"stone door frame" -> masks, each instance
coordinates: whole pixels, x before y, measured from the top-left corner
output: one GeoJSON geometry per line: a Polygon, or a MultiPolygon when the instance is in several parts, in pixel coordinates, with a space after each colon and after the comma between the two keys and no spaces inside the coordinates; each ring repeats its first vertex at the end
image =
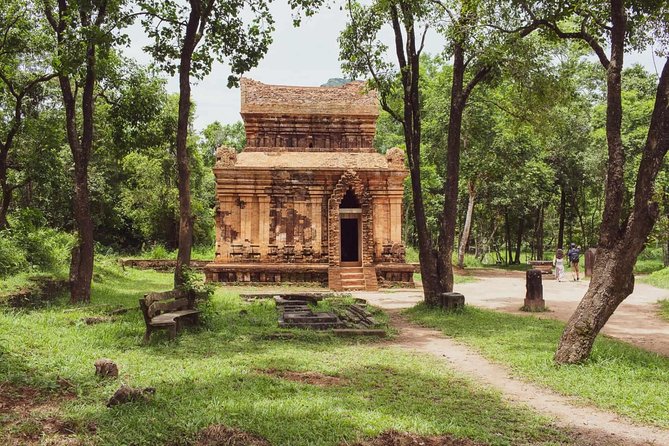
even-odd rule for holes
{"type": "Polygon", "coordinates": [[[340,215],[339,206],[347,191],[351,189],[360,203],[361,212],[360,219],[361,230],[360,231],[360,245],[361,254],[360,263],[362,267],[372,266],[373,252],[373,239],[372,198],[359,176],[354,170],[348,170],[343,173],[328,200],[328,258],[330,266],[341,266],[341,255],[340,251],[341,239],[340,215]]]}

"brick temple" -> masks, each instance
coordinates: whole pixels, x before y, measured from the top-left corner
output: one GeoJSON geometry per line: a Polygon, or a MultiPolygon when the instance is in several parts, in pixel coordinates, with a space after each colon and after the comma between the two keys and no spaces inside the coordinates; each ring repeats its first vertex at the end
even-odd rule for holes
{"type": "Polygon", "coordinates": [[[379,110],[376,92],[365,91],[363,83],[352,82],[340,87],[300,87],[269,85],[248,79],[241,79],[241,113],[245,126],[247,144],[241,153],[222,147],[216,152],[216,251],[214,260],[205,269],[207,281],[267,283],[317,282],[334,290],[374,289],[392,285],[413,286],[413,267],[405,263],[402,235],[402,215],[403,183],[407,174],[402,150],[393,147],[384,155],[372,148],[379,110]]]}

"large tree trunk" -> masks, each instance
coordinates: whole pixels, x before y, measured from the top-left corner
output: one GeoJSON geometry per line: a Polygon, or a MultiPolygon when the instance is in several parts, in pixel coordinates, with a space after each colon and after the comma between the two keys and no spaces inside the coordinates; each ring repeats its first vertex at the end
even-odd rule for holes
{"type": "Polygon", "coordinates": [[[464,261],[466,250],[468,240],[469,240],[472,222],[473,212],[476,194],[474,183],[471,179],[468,183],[468,204],[464,226],[461,236],[458,254],[458,268],[464,268],[464,261]]]}
{"type": "MultiPolygon", "coordinates": [[[[395,49],[400,70],[403,89],[403,114],[401,118],[395,115],[398,121],[402,121],[413,196],[413,206],[416,226],[424,299],[427,305],[436,305],[440,291],[439,274],[436,254],[430,232],[428,228],[423,199],[420,168],[421,164],[420,152],[421,146],[421,123],[419,85],[420,55],[417,47],[412,15],[406,4],[400,3],[404,20],[400,20],[397,5],[393,4],[389,8],[395,40],[395,49]],[[403,39],[406,34],[406,45],[403,39]]],[[[393,113],[386,105],[385,110],[393,113]]]]}
{"type": "Polygon", "coordinates": [[[444,186],[444,198],[439,237],[440,284],[444,292],[451,292],[453,288],[453,266],[452,262],[457,215],[457,204],[458,194],[462,120],[465,101],[463,95],[464,76],[466,67],[463,46],[457,41],[454,45],[453,74],[451,92],[451,99],[448,129],[446,164],[446,178],[444,186]]]}
{"type": "Polygon", "coordinates": [[[658,204],[653,201],[653,186],[669,146],[669,58],[665,63],[658,85],[655,103],[647,138],[638,170],[632,212],[625,221],[621,221],[624,192],[624,170],[625,160],[621,136],[622,107],[621,86],[626,19],[624,6],[621,0],[611,0],[611,59],[607,69],[607,139],[609,151],[605,206],[593,276],[588,291],[572,316],[563,333],[554,359],[559,364],[583,362],[589,356],[596,336],[618,306],[634,289],[633,267],[659,214],[658,204]]]}
{"type": "Polygon", "coordinates": [[[96,81],[96,62],[95,47],[89,43],[86,58],[86,73],[81,101],[82,131],[80,140],[76,123],[76,98],[72,92],[70,80],[67,76],[59,76],[60,85],[66,111],[66,126],[68,139],[74,162],[74,215],[77,231],[77,239],[72,251],[72,257],[70,267],[70,289],[72,302],[89,302],[91,295],[91,286],[94,263],[94,243],[93,226],[90,207],[90,194],[88,184],[88,168],[92,149],[93,137],[94,102],[94,92],[96,81]]]}
{"type": "Polygon", "coordinates": [[[632,273],[635,259],[638,254],[621,252],[620,249],[610,250],[598,249],[593,272],[593,276],[586,294],[567,324],[560,340],[560,344],[555,356],[555,361],[562,364],[583,362],[590,354],[596,336],[622,301],[633,291],[634,283],[634,277],[632,273]]]}
{"type": "MultiPolygon", "coordinates": [[[[80,141],[77,124],[76,98],[73,93],[69,77],[61,75],[59,80],[65,108],[67,137],[74,161],[74,184],[75,190],[73,207],[77,233],[77,239],[73,248],[69,274],[71,299],[73,303],[90,301],[91,287],[94,259],[94,248],[93,225],[90,212],[90,195],[88,185],[88,167],[92,142],[93,89],[95,81],[95,72],[93,66],[88,66],[84,92],[82,96],[82,118],[84,122],[84,127],[80,141]]],[[[94,63],[94,50],[89,48],[89,63],[94,63]]]]}
{"type": "Polygon", "coordinates": [[[174,279],[175,288],[181,285],[185,282],[184,269],[190,265],[193,237],[193,218],[191,208],[189,155],[187,145],[191,104],[191,96],[190,73],[193,55],[197,42],[197,34],[200,18],[200,5],[198,1],[190,1],[191,9],[181,54],[179,70],[179,86],[180,90],[178,116],[176,153],[178,177],[179,211],[180,215],[178,251],[174,279]]]}

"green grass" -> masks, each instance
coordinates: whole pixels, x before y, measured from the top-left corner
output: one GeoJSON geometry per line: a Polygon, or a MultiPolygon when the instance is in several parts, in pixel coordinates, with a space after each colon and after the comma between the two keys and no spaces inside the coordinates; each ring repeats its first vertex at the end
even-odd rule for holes
{"type": "Polygon", "coordinates": [[[557,321],[529,316],[517,316],[469,307],[459,314],[429,309],[421,304],[407,311],[411,320],[420,324],[440,329],[443,333],[477,349],[487,358],[510,367],[514,375],[539,383],[565,395],[575,396],[602,408],[612,410],[639,422],[656,425],[665,428],[669,427],[669,359],[605,337],[598,337],[590,359],[582,365],[557,367],[553,362],[552,358],[564,325],[557,321]]]}
{"type": "MultiPolygon", "coordinates": [[[[40,310],[0,313],[0,383],[4,381],[53,390],[59,377],[73,382],[76,398],[56,404],[48,416],[70,421],[83,441],[106,445],[137,445],[184,444],[202,428],[217,422],[263,435],[276,445],[337,445],[392,429],[428,434],[447,433],[496,445],[567,444],[571,440],[530,411],[503,403],[498,394],[477,388],[434,358],[385,347],[381,342],[365,339],[341,339],[315,332],[296,332],[296,338],[284,340],[269,339],[268,335],[277,331],[275,306],[267,300],[248,304],[240,300],[236,291],[218,288],[212,300],[214,312],[206,329],[184,331],[174,343],[167,342],[165,333],[155,334],[149,346],[140,344],[145,326],[138,311],[133,309],[112,322],[88,326],[80,321],[84,317],[101,314],[108,306],[136,307],[138,298],[145,292],[170,289],[172,275],[153,271],[121,270],[111,264],[98,266],[91,305],[71,306],[63,302],[40,310]],[[313,371],[344,378],[342,385],[323,388],[257,372],[266,369],[313,371]],[[156,396],[147,403],[133,403],[109,409],[104,405],[121,381],[133,386],[155,386],[156,396]],[[93,375],[93,361],[104,356],[119,363],[120,380],[100,380],[93,375]],[[85,428],[92,421],[98,427],[94,433],[85,428]]],[[[4,434],[39,431],[40,416],[20,417],[10,411],[0,421],[14,426],[4,434]]]]}
{"type": "MultiPolygon", "coordinates": [[[[168,259],[175,260],[177,256],[177,250],[169,250],[161,245],[156,245],[144,251],[139,254],[131,257],[143,259],[168,259]]],[[[215,247],[213,246],[194,246],[190,257],[194,260],[213,260],[215,253],[215,247]]]]}
{"type": "Polygon", "coordinates": [[[634,274],[650,274],[663,269],[664,265],[662,259],[639,259],[636,263],[634,269],[634,274]]]}
{"type": "Polygon", "coordinates": [[[640,279],[642,282],[661,288],[669,289],[669,266],[662,269],[657,271],[656,271],[649,275],[640,279]]]}
{"type": "Polygon", "coordinates": [[[657,301],[660,307],[659,308],[659,316],[666,320],[669,321],[669,300],[665,299],[657,301]]]}

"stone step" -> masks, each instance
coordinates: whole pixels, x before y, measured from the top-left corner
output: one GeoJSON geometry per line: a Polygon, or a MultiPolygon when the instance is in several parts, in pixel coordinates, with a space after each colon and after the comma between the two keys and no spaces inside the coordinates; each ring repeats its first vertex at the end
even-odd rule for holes
{"type": "Polygon", "coordinates": [[[344,286],[360,286],[364,287],[365,285],[365,281],[363,280],[350,280],[342,279],[341,283],[343,287],[344,286]]]}
{"type": "Polygon", "coordinates": [[[341,278],[344,279],[364,279],[364,274],[362,273],[341,273],[341,278]]]}

